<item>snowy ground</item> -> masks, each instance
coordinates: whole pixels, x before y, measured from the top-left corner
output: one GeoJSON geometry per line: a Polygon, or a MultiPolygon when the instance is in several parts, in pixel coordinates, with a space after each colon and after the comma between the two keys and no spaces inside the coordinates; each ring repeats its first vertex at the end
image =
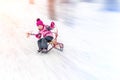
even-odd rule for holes
{"type": "Polygon", "coordinates": [[[35,26],[35,21],[37,17],[38,17],[42,18],[45,23],[49,25],[50,22],[45,15],[48,13],[44,11],[45,7],[41,6],[39,6],[39,3],[35,5],[30,5],[26,2],[22,0],[21,2],[20,2],[13,0],[13,2],[8,1],[5,5],[5,1],[1,1],[0,4],[0,80],[55,80],[120,80],[120,62],[119,64],[120,58],[119,59],[120,53],[120,22],[119,24],[120,18],[120,13],[103,11],[98,4],[82,3],[75,7],[78,9],[76,13],[76,22],[74,26],[75,27],[69,27],[63,24],[56,20],[56,24],[59,30],[59,41],[64,43],[65,47],[63,52],[62,53],[56,50],[52,50],[50,53],[45,55],[37,54],[36,50],[38,49],[37,46],[37,39],[33,37],[27,38],[26,37],[26,32],[31,31],[35,32],[37,30],[35,26]],[[26,3],[22,3],[22,1],[24,2],[26,3]]]}

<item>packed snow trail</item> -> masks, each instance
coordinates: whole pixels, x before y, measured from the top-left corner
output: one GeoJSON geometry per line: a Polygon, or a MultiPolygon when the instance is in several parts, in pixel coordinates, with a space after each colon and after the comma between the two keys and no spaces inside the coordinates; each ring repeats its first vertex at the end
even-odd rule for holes
{"type": "Polygon", "coordinates": [[[87,76],[87,80],[88,79],[92,77],[91,74],[81,69],[80,70],[78,66],[75,66],[74,62],[69,58],[75,57],[76,56],[71,54],[71,57],[69,56],[71,51],[69,51],[69,48],[67,54],[64,53],[67,51],[61,52],[54,50],[47,54],[37,54],[37,47],[36,40],[33,38],[26,38],[24,31],[25,30],[20,30],[21,28],[22,27],[18,25],[17,21],[12,20],[12,19],[5,15],[2,15],[1,26],[3,26],[5,27],[1,27],[1,39],[0,43],[1,45],[0,49],[1,47],[0,53],[1,51],[0,70],[1,71],[0,74],[1,74],[0,79],[8,80],[6,79],[13,80],[34,80],[32,79],[39,80],[73,80],[73,79],[77,80],[81,79],[84,80],[84,77],[87,76]],[[84,73],[86,74],[83,74],[84,73]]]}

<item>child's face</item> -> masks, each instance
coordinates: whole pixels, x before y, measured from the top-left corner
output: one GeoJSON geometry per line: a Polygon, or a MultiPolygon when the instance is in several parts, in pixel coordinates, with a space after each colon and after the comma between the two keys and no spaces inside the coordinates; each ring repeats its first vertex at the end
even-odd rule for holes
{"type": "Polygon", "coordinates": [[[39,25],[38,28],[38,30],[42,30],[43,26],[41,25],[39,25]]]}

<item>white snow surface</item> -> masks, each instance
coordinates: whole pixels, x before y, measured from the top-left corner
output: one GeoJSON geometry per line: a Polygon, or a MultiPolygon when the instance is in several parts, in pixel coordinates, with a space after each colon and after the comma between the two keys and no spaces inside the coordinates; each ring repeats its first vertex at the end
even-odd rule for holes
{"type": "Polygon", "coordinates": [[[56,21],[56,25],[58,28],[59,32],[59,36],[58,41],[64,43],[65,47],[63,52],[60,52],[54,49],[50,52],[47,54],[38,54],[37,51],[38,47],[37,46],[37,39],[34,37],[26,38],[26,32],[32,31],[33,32],[37,32],[37,29],[35,23],[36,18],[40,17],[46,24],[49,24],[50,22],[46,15],[47,15],[46,7],[42,5],[46,5],[44,0],[39,5],[39,1],[37,0],[35,5],[30,5],[24,0],[19,1],[17,0],[11,0],[13,1],[5,0],[0,0],[0,55],[0,80],[120,80],[120,75],[119,77],[120,71],[120,30],[120,13],[116,12],[114,12],[102,11],[102,10],[99,4],[81,3],[79,3],[76,7],[76,25],[69,27],[62,23],[58,21],[56,21]]]}

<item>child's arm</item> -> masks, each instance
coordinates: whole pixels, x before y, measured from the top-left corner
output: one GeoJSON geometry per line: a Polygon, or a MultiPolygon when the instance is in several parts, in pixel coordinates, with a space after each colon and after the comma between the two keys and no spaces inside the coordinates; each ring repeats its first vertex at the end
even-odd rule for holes
{"type": "Polygon", "coordinates": [[[40,39],[41,38],[41,34],[39,32],[38,34],[34,34],[36,38],[40,39]]]}
{"type": "Polygon", "coordinates": [[[32,33],[28,32],[27,35],[27,39],[30,35],[34,35],[36,38],[40,38],[40,34],[39,33],[37,34],[32,33]]]}

